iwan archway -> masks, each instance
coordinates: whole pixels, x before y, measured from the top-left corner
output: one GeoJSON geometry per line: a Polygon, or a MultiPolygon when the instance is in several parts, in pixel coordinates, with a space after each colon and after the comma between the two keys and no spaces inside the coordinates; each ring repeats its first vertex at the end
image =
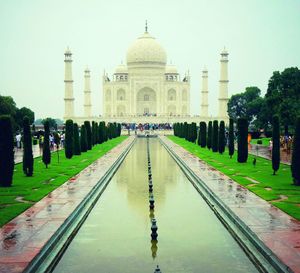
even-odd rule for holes
{"type": "Polygon", "coordinates": [[[147,115],[155,116],[157,113],[157,105],[156,92],[152,89],[148,87],[145,87],[138,91],[137,96],[137,103],[136,105],[137,115],[142,115],[149,116],[147,115]]]}

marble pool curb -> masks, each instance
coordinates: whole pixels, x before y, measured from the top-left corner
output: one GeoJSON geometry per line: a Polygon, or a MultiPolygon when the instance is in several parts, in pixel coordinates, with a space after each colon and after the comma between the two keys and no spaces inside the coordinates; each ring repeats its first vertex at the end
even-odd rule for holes
{"type": "Polygon", "coordinates": [[[67,246],[69,242],[85,219],[95,203],[124,159],[134,143],[136,137],[129,137],[90,165],[74,177],[56,189],[20,215],[15,218],[0,229],[0,240],[1,244],[0,253],[0,272],[6,273],[29,272],[47,272],[47,267],[53,265],[59,256],[61,249],[67,246]]]}
{"type": "Polygon", "coordinates": [[[289,216],[275,207],[271,205],[218,171],[170,140],[163,136],[159,136],[160,140],[162,144],[179,165],[189,179],[227,229],[232,233],[234,237],[248,255],[251,260],[255,263],[262,272],[300,272],[300,253],[299,249],[300,239],[300,222],[289,216]],[[263,216],[270,214],[273,222],[277,222],[277,226],[262,220],[261,223],[255,218],[245,219],[252,210],[260,210],[263,216]],[[285,244],[286,237],[279,235],[286,235],[287,232],[292,243],[288,249],[285,244]],[[241,196],[244,198],[245,204],[239,202],[241,196]],[[258,223],[249,224],[254,219],[258,223]],[[230,193],[226,187],[232,188],[230,193]],[[247,204],[247,197],[250,201],[247,204]],[[272,227],[272,232],[268,229],[272,227]],[[235,186],[236,191],[232,190],[235,186]]]}

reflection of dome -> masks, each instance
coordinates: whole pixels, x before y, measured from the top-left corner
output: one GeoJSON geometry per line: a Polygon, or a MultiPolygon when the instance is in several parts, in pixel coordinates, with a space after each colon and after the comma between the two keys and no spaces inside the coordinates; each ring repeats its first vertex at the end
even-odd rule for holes
{"type": "Polygon", "coordinates": [[[117,66],[115,72],[116,74],[127,73],[128,73],[127,66],[123,64],[121,64],[117,66]]]}
{"type": "Polygon", "coordinates": [[[166,68],[166,72],[164,73],[169,74],[178,74],[178,73],[177,69],[175,65],[167,65],[166,68]]]}
{"type": "Polygon", "coordinates": [[[148,32],[146,32],[136,40],[129,48],[127,52],[127,65],[134,64],[141,64],[150,63],[164,65],[166,64],[166,59],[167,59],[165,50],[162,47],[148,32]]]}

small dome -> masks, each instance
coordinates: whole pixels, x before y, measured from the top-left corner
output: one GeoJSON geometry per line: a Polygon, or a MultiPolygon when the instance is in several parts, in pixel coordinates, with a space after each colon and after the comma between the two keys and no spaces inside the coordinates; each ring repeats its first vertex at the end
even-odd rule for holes
{"type": "Polygon", "coordinates": [[[169,74],[178,74],[178,73],[177,69],[175,65],[167,65],[166,68],[166,72],[164,73],[169,74]]]}
{"type": "Polygon", "coordinates": [[[121,64],[117,66],[115,72],[116,74],[127,73],[128,73],[127,66],[123,64],[121,64]]]}
{"type": "Polygon", "coordinates": [[[148,32],[146,32],[136,40],[129,48],[127,52],[127,65],[134,64],[147,64],[152,63],[154,64],[165,65],[167,57],[166,58],[166,53],[162,46],[157,42],[155,38],[151,36],[148,32]]]}
{"type": "Polygon", "coordinates": [[[65,49],[65,54],[69,54],[67,55],[72,54],[70,48],[68,46],[66,50],[65,49]]]}
{"type": "Polygon", "coordinates": [[[226,48],[224,47],[221,53],[221,55],[228,55],[228,52],[226,48]]]}

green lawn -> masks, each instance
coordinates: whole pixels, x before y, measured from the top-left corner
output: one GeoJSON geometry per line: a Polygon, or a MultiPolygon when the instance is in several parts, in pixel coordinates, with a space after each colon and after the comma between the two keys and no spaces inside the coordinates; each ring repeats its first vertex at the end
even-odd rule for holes
{"type": "Polygon", "coordinates": [[[52,154],[51,163],[46,170],[41,157],[34,158],[34,177],[25,177],[22,170],[22,163],[16,164],[13,179],[13,185],[8,188],[0,188],[0,227],[18,215],[38,201],[72,177],[117,145],[127,138],[126,136],[122,136],[98,145],[94,146],[92,150],[82,154],[79,156],[73,156],[72,159],[66,159],[64,155],[64,150],[59,151],[60,161],[58,164],[56,152],[52,154]]]}
{"type": "Polygon", "coordinates": [[[202,148],[181,138],[173,136],[169,136],[169,139],[173,141],[212,166],[228,176],[238,183],[244,186],[259,196],[287,213],[300,221],[300,187],[292,184],[291,170],[289,165],[281,164],[278,173],[274,176],[273,174],[271,161],[257,156],[257,162],[255,167],[252,163],[255,156],[249,155],[247,163],[237,163],[236,152],[231,160],[230,158],[227,149],[223,155],[218,153],[214,153],[206,148],[202,148]]]}
{"type": "Polygon", "coordinates": [[[257,144],[257,141],[260,140],[262,141],[262,144],[261,145],[265,146],[269,146],[269,142],[271,138],[262,138],[258,139],[252,139],[250,143],[253,144],[257,144]]]}

